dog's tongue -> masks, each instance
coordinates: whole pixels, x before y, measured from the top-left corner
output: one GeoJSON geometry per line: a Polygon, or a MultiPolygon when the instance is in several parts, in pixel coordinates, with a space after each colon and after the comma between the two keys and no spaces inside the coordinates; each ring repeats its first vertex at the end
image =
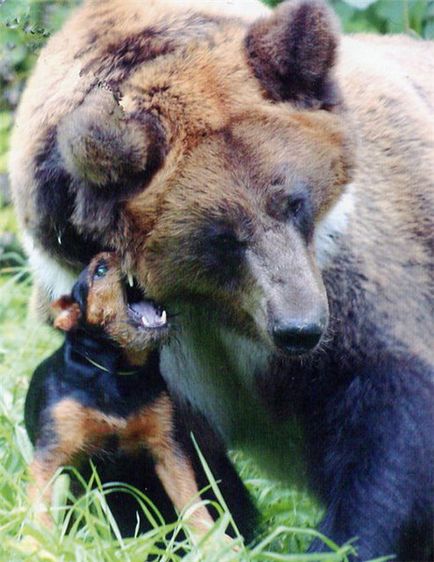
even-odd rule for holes
{"type": "Polygon", "coordinates": [[[165,326],[167,323],[167,316],[166,311],[161,308],[156,306],[152,301],[141,301],[129,305],[131,309],[136,316],[140,317],[142,325],[146,328],[157,328],[165,326]]]}

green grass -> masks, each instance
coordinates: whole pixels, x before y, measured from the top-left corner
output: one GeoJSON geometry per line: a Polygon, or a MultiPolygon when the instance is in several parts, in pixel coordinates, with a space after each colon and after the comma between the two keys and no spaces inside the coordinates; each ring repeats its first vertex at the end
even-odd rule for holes
{"type": "MultiPolygon", "coordinates": [[[[236,452],[234,457],[243,479],[255,498],[263,517],[263,529],[255,545],[245,549],[239,539],[240,551],[234,552],[223,539],[224,530],[231,524],[231,516],[222,505],[220,518],[210,533],[198,545],[187,539],[182,540],[177,531],[184,527],[182,514],[177,525],[167,526],[160,520],[157,509],[142,498],[144,507],[155,522],[154,528],[148,534],[126,540],[117,538],[116,527],[105,504],[104,497],[111,490],[98,487],[91,489],[74,503],[73,510],[78,521],[67,534],[66,529],[71,513],[63,505],[68,494],[64,476],[58,479],[56,485],[57,492],[53,510],[56,520],[55,526],[49,530],[39,527],[32,516],[32,507],[26,498],[27,466],[32,456],[32,449],[23,426],[23,403],[29,379],[35,367],[59,345],[62,338],[50,328],[38,324],[28,316],[27,305],[31,289],[31,282],[24,262],[18,257],[8,256],[6,267],[0,270],[0,562],[36,561],[40,560],[98,562],[142,562],[153,553],[162,561],[180,560],[179,552],[181,545],[187,553],[183,560],[213,562],[236,561],[345,561],[351,547],[335,548],[335,552],[328,555],[306,555],[302,554],[315,532],[310,529],[318,522],[320,512],[306,495],[295,490],[281,488],[275,483],[264,478],[252,464],[236,452]],[[29,545],[30,536],[39,543],[39,552],[32,552],[29,545]],[[174,530],[175,534],[170,539],[169,534],[174,530]]],[[[8,209],[2,209],[0,213],[0,223],[14,229],[14,222],[8,209]]],[[[210,474],[211,486],[217,485],[210,474]]]]}

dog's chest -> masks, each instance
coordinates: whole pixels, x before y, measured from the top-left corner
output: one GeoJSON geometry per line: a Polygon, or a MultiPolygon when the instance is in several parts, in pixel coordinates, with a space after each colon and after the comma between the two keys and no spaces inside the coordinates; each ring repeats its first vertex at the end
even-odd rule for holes
{"type": "Polygon", "coordinates": [[[54,406],[52,413],[56,433],[61,446],[68,451],[73,451],[91,453],[112,448],[114,442],[119,452],[132,453],[142,449],[147,449],[155,459],[163,456],[165,451],[171,447],[173,431],[173,420],[172,403],[165,392],[158,399],[126,417],[110,415],[91,407],[86,406],[71,398],[64,399],[54,406]]]}

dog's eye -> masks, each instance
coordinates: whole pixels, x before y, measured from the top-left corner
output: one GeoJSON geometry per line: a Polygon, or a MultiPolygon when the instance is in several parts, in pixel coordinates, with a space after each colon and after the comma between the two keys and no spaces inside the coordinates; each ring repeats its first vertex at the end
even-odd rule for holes
{"type": "Polygon", "coordinates": [[[99,263],[95,270],[94,277],[97,278],[102,278],[107,274],[108,270],[109,269],[107,263],[103,261],[104,262],[99,263]]]}

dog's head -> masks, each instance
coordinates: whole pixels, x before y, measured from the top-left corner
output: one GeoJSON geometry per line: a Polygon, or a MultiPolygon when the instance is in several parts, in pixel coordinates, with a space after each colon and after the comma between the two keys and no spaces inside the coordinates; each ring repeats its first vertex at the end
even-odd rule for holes
{"type": "Polygon", "coordinates": [[[55,315],[54,325],[64,331],[70,331],[80,327],[89,330],[102,331],[123,348],[132,351],[141,351],[159,344],[168,334],[167,312],[152,300],[148,299],[132,278],[128,279],[121,269],[120,258],[113,252],[104,252],[96,255],[89,264],[81,273],[70,294],[55,301],[52,305],[55,315]]]}

